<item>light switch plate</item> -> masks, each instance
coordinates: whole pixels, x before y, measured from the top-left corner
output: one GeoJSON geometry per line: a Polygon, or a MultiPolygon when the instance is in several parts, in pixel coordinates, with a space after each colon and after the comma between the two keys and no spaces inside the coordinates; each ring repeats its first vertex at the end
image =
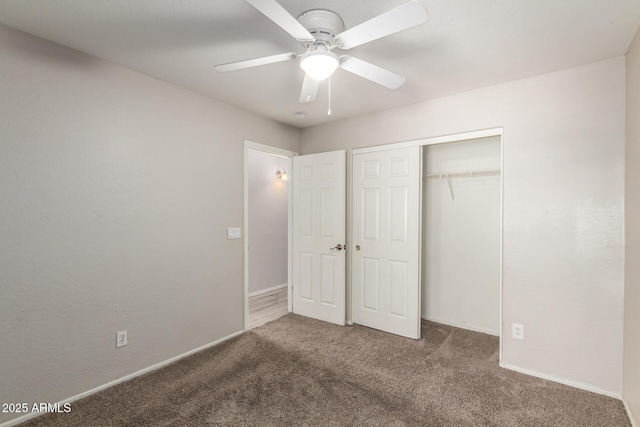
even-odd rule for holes
{"type": "Polygon", "coordinates": [[[227,238],[230,239],[240,239],[241,237],[241,228],[237,227],[238,228],[230,228],[232,227],[228,228],[228,234],[227,238]]]}

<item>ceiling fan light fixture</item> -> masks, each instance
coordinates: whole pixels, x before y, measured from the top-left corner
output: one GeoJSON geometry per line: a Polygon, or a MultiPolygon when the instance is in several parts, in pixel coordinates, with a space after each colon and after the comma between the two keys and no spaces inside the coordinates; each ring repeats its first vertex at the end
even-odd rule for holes
{"type": "Polygon", "coordinates": [[[326,50],[316,50],[308,53],[302,60],[300,64],[301,67],[310,78],[319,81],[325,80],[331,76],[339,66],[339,61],[337,56],[331,52],[326,50]]]}

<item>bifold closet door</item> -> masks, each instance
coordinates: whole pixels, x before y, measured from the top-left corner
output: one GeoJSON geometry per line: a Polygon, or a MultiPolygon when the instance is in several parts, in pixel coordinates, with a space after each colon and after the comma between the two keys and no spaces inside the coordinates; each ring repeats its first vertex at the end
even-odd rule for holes
{"type": "Polygon", "coordinates": [[[345,325],[346,309],[346,178],[346,151],[341,151],[330,152],[293,157],[292,198],[293,264],[293,313],[341,325],[345,325]]]}
{"type": "Polygon", "coordinates": [[[402,149],[357,153],[353,157],[353,240],[352,249],[353,322],[359,324],[414,339],[420,338],[420,253],[421,199],[421,155],[420,146],[402,149]]]}

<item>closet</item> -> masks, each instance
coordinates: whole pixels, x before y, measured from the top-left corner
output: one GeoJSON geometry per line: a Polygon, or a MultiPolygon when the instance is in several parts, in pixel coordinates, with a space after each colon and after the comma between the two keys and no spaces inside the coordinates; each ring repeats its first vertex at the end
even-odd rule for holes
{"type": "Polygon", "coordinates": [[[421,315],[423,319],[500,336],[500,268],[501,246],[500,238],[501,204],[501,137],[496,136],[479,139],[423,146],[422,227],[421,315]]]}

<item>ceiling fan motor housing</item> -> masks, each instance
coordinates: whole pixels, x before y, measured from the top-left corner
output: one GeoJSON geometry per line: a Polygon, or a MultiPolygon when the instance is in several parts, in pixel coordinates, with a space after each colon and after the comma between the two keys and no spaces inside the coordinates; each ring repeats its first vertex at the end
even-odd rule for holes
{"type": "Polygon", "coordinates": [[[306,43],[305,48],[313,47],[313,45],[323,44],[329,49],[334,48],[337,43],[336,36],[344,30],[344,23],[341,17],[332,11],[320,9],[314,9],[302,13],[297,19],[316,39],[316,43],[306,43]]]}

